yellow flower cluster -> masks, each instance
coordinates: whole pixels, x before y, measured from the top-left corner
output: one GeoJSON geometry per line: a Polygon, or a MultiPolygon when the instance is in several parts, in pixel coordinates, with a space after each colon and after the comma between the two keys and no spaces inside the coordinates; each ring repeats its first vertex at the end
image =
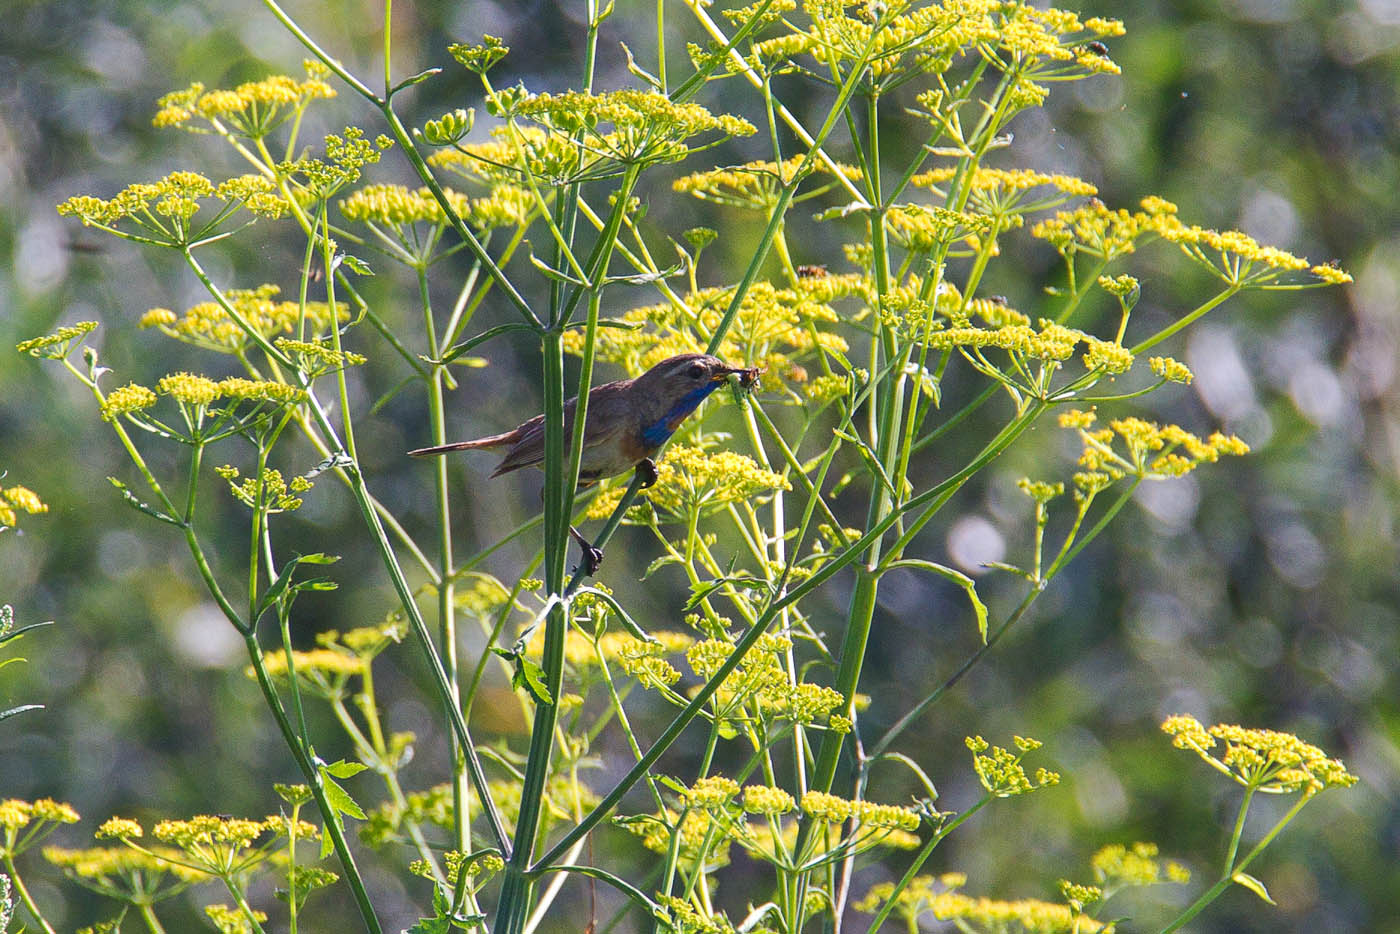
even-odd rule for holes
{"type": "MultiPolygon", "coordinates": [[[[779,163],[771,161],[754,161],[741,165],[710,169],[681,177],[673,182],[673,191],[690,194],[700,199],[736,208],[767,212],[776,204],[781,189],[791,183],[804,157],[798,155],[779,163]]],[[[849,180],[858,181],[862,175],[857,167],[841,164],[838,169],[849,180]]],[[[798,200],[814,197],[828,190],[836,182],[828,180],[826,184],[803,194],[798,200]]],[[[830,173],[830,167],[815,158],[808,164],[812,173],[830,173]]]]}
{"type": "Polygon", "coordinates": [[[253,176],[239,176],[216,185],[204,175],[189,171],[176,171],[155,183],[133,183],[109,200],[87,195],[72,196],[57,206],[59,215],[77,217],[84,225],[110,228],[126,218],[149,231],[164,242],[182,242],[179,232],[199,210],[203,201],[211,199],[225,203],[225,211],[219,215],[222,220],[229,208],[245,207],[257,216],[275,218],[287,212],[288,206],[269,181],[253,176]],[[161,218],[169,218],[176,222],[177,230],[172,231],[161,218]]]}
{"type": "Polygon", "coordinates": [[[1177,206],[1158,197],[1147,197],[1141,203],[1143,210],[1131,213],[1125,209],[1111,209],[1096,198],[1074,210],[1058,212],[1055,216],[1041,221],[1031,228],[1032,236],[1045,240],[1060,253],[1068,258],[1080,253],[1107,261],[1135,252],[1137,240],[1148,235],[1165,236],[1166,232],[1182,227],[1176,216],[1177,206]]]}
{"type": "Polygon", "coordinates": [[[1328,787],[1348,787],[1357,781],[1340,760],[1329,758],[1324,751],[1292,734],[1262,729],[1251,729],[1231,724],[1217,724],[1207,729],[1192,716],[1177,715],[1168,718],[1162,725],[1162,730],[1172,737],[1174,747],[1194,751],[1213,767],[1247,787],[1270,793],[1288,793],[1299,791],[1310,796],[1328,787]],[[1224,754],[1217,755],[1211,752],[1218,740],[1225,745],[1224,754]]]}
{"type": "Polygon", "coordinates": [[[43,850],[44,859],[71,875],[106,887],[113,887],[118,879],[142,878],[150,888],[161,874],[167,874],[182,882],[197,882],[208,878],[208,874],[182,864],[180,851],[164,847],[155,847],[139,850],[126,847],[104,847],[74,850],[51,846],[43,850]]]}
{"type": "MultiPolygon", "coordinates": [[[[495,852],[483,852],[475,854],[468,854],[455,850],[447,850],[442,854],[444,866],[449,884],[455,885],[463,875],[479,884],[504,869],[504,860],[495,852]]],[[[425,860],[413,860],[408,867],[411,872],[424,878],[434,879],[433,867],[425,860]]]]}
{"type": "Polygon", "coordinates": [[[1040,767],[1031,779],[1020,762],[1025,754],[1040,747],[1041,743],[1034,739],[1016,736],[1014,742],[1018,751],[1014,752],[998,746],[992,746],[980,736],[966,738],[966,746],[973,752],[974,768],[983,787],[994,797],[1008,797],[1027,793],[1041,787],[1058,784],[1060,775],[1040,767]]]}
{"type": "MultiPolygon", "coordinates": [[[[298,678],[324,682],[329,684],[338,683],[343,685],[349,678],[363,674],[366,668],[364,660],[344,652],[327,649],[313,649],[302,651],[293,651],[292,659],[298,678]]],[[[285,677],[287,673],[287,661],[285,652],[273,651],[264,656],[264,666],[271,677],[285,677]]],[[[256,678],[256,671],[251,665],[245,668],[245,676],[256,678]]]]}
{"type": "Polygon", "coordinates": [[[158,127],[179,127],[194,130],[189,124],[198,116],[211,125],[227,124],[239,135],[259,140],[288,119],[300,113],[313,100],[335,97],[336,92],[327,81],[330,71],[323,63],[310,59],[303,62],[305,78],[299,81],[287,75],[274,75],[260,81],[244,83],[231,90],[207,90],[199,83],[165,95],[157,101],[158,110],[152,124],[158,127]]]}
{"type": "MultiPolygon", "coordinates": [[[[900,917],[913,922],[922,911],[926,910],[935,896],[941,892],[950,892],[966,885],[966,873],[949,872],[936,877],[929,875],[917,875],[900,892],[895,912],[900,917]]],[[[881,882],[871,887],[865,896],[854,904],[856,910],[868,913],[875,913],[893,896],[896,884],[892,882],[881,882]]]]}
{"type": "Polygon", "coordinates": [[[1175,425],[1160,426],[1155,423],[1132,417],[1112,421],[1106,429],[1092,429],[1096,416],[1092,411],[1070,410],[1060,414],[1059,425],[1079,431],[1084,444],[1078,463],[1090,472],[1116,479],[1125,475],[1159,479],[1184,475],[1204,463],[1214,463],[1221,455],[1241,456],[1249,452],[1248,446],[1237,437],[1216,432],[1203,439],[1175,425]],[[1120,442],[1125,450],[1120,453],[1114,442],[1120,442]]]}
{"type": "MultiPolygon", "coordinates": [[[[427,187],[414,190],[401,185],[387,184],[375,184],[361,188],[339,202],[341,213],[348,221],[395,226],[422,223],[437,225],[446,224],[446,217],[441,205],[427,187]]],[[[466,195],[451,189],[443,189],[448,201],[459,216],[466,216],[469,212],[469,200],[466,195]]]]}
{"type": "MultiPolygon", "coordinates": [[[[784,476],[764,469],[754,459],[730,450],[707,451],[691,445],[671,444],[658,465],[658,481],[641,494],[659,511],[677,519],[686,519],[692,512],[704,513],[773,492],[791,490],[790,483],[784,476]]],[[[622,487],[614,486],[601,492],[590,504],[586,513],[587,518],[608,517],[621,499],[622,487]]]]}
{"type": "Polygon", "coordinates": [[[327,340],[313,341],[299,341],[279,336],[273,343],[276,348],[296,360],[299,367],[303,372],[316,376],[354,366],[363,365],[368,359],[363,355],[349,351],[335,349],[327,340]]]}
{"type": "MultiPolygon", "coordinates": [[[[235,401],[268,402],[280,405],[301,401],[305,396],[304,390],[282,383],[233,377],[218,381],[199,375],[182,372],[162,377],[157,386],[161,394],[170,396],[183,405],[206,407],[222,398],[235,401]]],[[[102,418],[110,421],[121,415],[142,411],[155,405],[157,401],[156,392],[138,384],[131,383],[107,394],[101,406],[102,418]]]]}
{"type": "Polygon", "coordinates": [[[707,907],[697,907],[682,897],[660,894],[657,900],[661,907],[655,910],[660,929],[675,934],[735,934],[735,928],[723,913],[707,907]]]}
{"type": "MultiPolygon", "coordinates": [[[[275,335],[294,332],[303,320],[312,337],[326,333],[334,322],[349,321],[349,310],[347,304],[338,302],[333,316],[326,302],[307,302],[304,307],[297,301],[275,301],[281,287],[274,284],[264,284],[252,289],[231,289],[224,296],[237,315],[252,331],[269,340],[275,335]]],[[[139,320],[139,327],[156,328],[168,336],[199,347],[225,353],[239,353],[247,349],[251,341],[248,331],[217,302],[203,302],[190,307],[181,317],[165,308],[151,309],[139,320]]]]}
{"type": "Polygon", "coordinates": [[[1069,905],[1033,899],[1024,899],[1009,901],[969,896],[954,891],[934,895],[928,908],[938,921],[952,921],[973,930],[996,931],[1015,931],[1028,934],[1110,934],[1114,926],[1081,915],[1069,905]]]}
{"type": "Polygon", "coordinates": [[[206,407],[219,398],[221,394],[218,384],[213,380],[206,377],[185,372],[180,372],[162,377],[157,384],[157,390],[161,394],[170,396],[182,404],[199,407],[206,407]]]}
{"type": "MultiPolygon", "coordinates": [[[[852,274],[799,278],[791,287],[781,288],[765,281],[755,282],[742,299],[731,326],[715,355],[731,362],[747,361],[763,369],[762,384],[767,389],[781,389],[783,376],[801,383],[806,375],[795,362],[820,350],[843,355],[849,347],[842,337],[818,328],[839,320],[830,303],[846,297],[860,297],[866,288],[863,276],[852,274]]],[[[705,288],[683,295],[681,305],[666,303],[631,309],[618,319],[628,327],[599,329],[595,344],[597,359],[619,364],[631,375],[638,375],[665,358],[681,353],[700,351],[718,326],[735,292],[732,287],[705,288]]],[[[564,333],[564,350],[575,355],[583,353],[584,335],[575,329],[564,333]]]]}
{"type": "Polygon", "coordinates": [[[859,800],[852,800],[817,791],[809,791],[802,796],[800,807],[811,818],[829,823],[840,824],[852,819],[866,828],[898,830],[912,832],[918,828],[920,821],[918,814],[914,809],[859,800]]]}
{"type": "Polygon", "coordinates": [[[278,469],[264,467],[260,477],[246,477],[239,482],[240,470],[230,464],[215,469],[216,473],[227,481],[235,498],[250,508],[263,510],[270,514],[297,510],[302,504],[302,499],[297,494],[309,491],[313,486],[313,482],[303,476],[296,476],[287,482],[278,469]]]}
{"type": "Polygon", "coordinates": [[[1170,382],[1189,384],[1194,380],[1194,374],[1186,365],[1170,357],[1158,356],[1149,359],[1149,365],[1153,373],[1160,378],[1170,382]]]}
{"type": "MultiPolygon", "coordinates": [[[[588,128],[590,141],[600,140],[596,128],[601,124],[611,124],[617,131],[616,142],[625,142],[635,146],[652,146],[662,140],[680,141],[702,133],[717,132],[727,136],[749,136],[757,131],[746,119],[724,114],[714,115],[698,104],[673,102],[666,95],[650,90],[622,89],[603,93],[574,92],[531,95],[515,103],[515,112],[545,126],[571,133],[588,128]]],[[[643,150],[637,149],[629,153],[624,150],[615,154],[624,159],[643,150]]]]}
{"type": "MultiPolygon", "coordinates": [[[[431,165],[443,168],[472,181],[491,183],[517,183],[523,181],[527,173],[535,178],[554,181],[571,179],[589,169],[598,159],[597,155],[578,146],[566,134],[546,131],[533,127],[525,127],[512,131],[511,127],[499,127],[491,131],[492,140],[480,143],[466,143],[433,153],[428,160],[431,165]]],[[[514,184],[506,184],[508,188],[515,189],[514,184]]]]}
{"type": "MultiPolygon", "coordinates": [[[[23,486],[18,485],[6,488],[0,487],[0,529],[17,526],[19,511],[32,515],[46,513],[49,508],[33,491],[23,486]]],[[[0,627],[1,634],[4,627],[0,627]]]]}
{"type": "Polygon", "coordinates": [[[325,159],[317,159],[306,155],[282,166],[282,170],[300,186],[297,197],[302,200],[316,201],[329,198],[359,179],[364,168],[379,161],[383,151],[394,146],[393,140],[381,133],[373,141],[367,140],[362,129],[351,126],[345,128],[341,134],[328,134],[324,139],[325,159]]]}
{"type": "Polygon", "coordinates": [[[793,796],[783,789],[775,787],[750,785],[743,788],[742,807],[745,812],[758,815],[777,816],[791,812],[797,807],[793,796]]]}
{"type": "Polygon", "coordinates": [[[722,808],[740,793],[740,786],[734,780],[721,775],[715,775],[698,779],[682,796],[683,803],[689,808],[705,810],[722,808]]]}
{"type": "MultiPolygon", "coordinates": [[[[978,167],[967,182],[973,192],[987,192],[1003,195],[1021,192],[1044,186],[1049,186],[1066,195],[1089,197],[1097,194],[1097,188],[1085,180],[1062,174],[1049,174],[1027,169],[1008,170],[978,167]]],[[[958,175],[955,167],[941,167],[913,176],[910,181],[912,185],[937,189],[943,183],[953,179],[958,175]]]]}
{"type": "Polygon", "coordinates": [[[80,818],[75,809],[69,804],[45,798],[30,802],[18,799],[11,799],[0,801],[0,826],[13,841],[13,834],[32,823],[39,824],[67,824],[76,823],[80,818]]]}
{"type": "Polygon", "coordinates": [[[1094,340],[1081,331],[1063,326],[1047,319],[1040,319],[1039,329],[1023,324],[1009,324],[998,328],[956,327],[930,332],[928,342],[931,349],[950,349],[955,347],[999,349],[1023,358],[1057,362],[1067,360],[1080,342],[1094,340]]]}
{"type": "Polygon", "coordinates": [[[660,633],[654,641],[644,641],[623,633],[606,633],[599,640],[599,652],[606,658],[613,658],[624,672],[637,680],[644,688],[658,689],[672,685],[680,678],[680,673],[663,656],[683,651],[694,641],[683,633],[660,633]]]}
{"type": "Polygon", "coordinates": [[[1158,847],[1154,843],[1138,842],[1129,847],[1119,844],[1102,847],[1090,860],[1096,880],[1104,886],[1147,885],[1163,882],[1186,883],[1190,878],[1190,871],[1176,860],[1158,860],[1158,847]]]}
{"type": "Polygon", "coordinates": [[[961,212],[933,206],[909,203],[890,206],[886,213],[886,228],[897,243],[906,249],[917,252],[925,252],[960,239],[966,239],[976,245],[980,235],[994,234],[995,218],[975,212],[961,212]]]}
{"type": "MultiPolygon", "coordinates": [[[[339,203],[346,220],[402,228],[418,223],[440,226],[447,224],[447,217],[441,205],[426,187],[413,190],[401,185],[382,184],[363,187],[339,203]]],[[[528,192],[513,185],[500,184],[495,186],[488,197],[473,198],[451,189],[443,190],[455,214],[478,229],[524,225],[535,203],[528,192]]]]}
{"type": "Polygon", "coordinates": [[[1312,265],[1308,260],[1276,247],[1263,245],[1248,235],[1236,230],[1222,232],[1197,226],[1188,226],[1178,223],[1164,226],[1161,232],[1163,238],[1181,247],[1187,254],[1201,263],[1228,284],[1246,286],[1259,286],[1279,282],[1287,273],[1308,270],[1323,286],[1350,283],[1353,277],[1335,264],[1312,265]]]}
{"type": "Polygon", "coordinates": [[[156,839],[189,852],[208,847],[225,847],[236,850],[250,846],[266,832],[283,833],[285,826],[282,818],[275,816],[260,820],[243,819],[224,816],[198,815],[184,820],[163,820],[155,824],[151,835],[156,839]]]}
{"type": "Polygon", "coordinates": [[[47,335],[23,341],[16,345],[17,352],[37,357],[53,359],[62,359],[70,352],[75,343],[79,341],[99,325],[94,321],[84,321],[74,325],[62,327],[47,335]]]}

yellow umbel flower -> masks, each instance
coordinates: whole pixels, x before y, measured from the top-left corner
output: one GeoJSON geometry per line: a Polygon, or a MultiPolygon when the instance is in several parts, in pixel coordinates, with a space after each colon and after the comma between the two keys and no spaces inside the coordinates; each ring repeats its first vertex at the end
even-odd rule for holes
{"type": "Polygon", "coordinates": [[[1021,762],[1025,754],[1040,747],[1039,741],[1029,738],[1015,737],[1016,752],[988,744],[981,736],[966,738],[966,746],[973,752],[974,768],[981,783],[988,793],[995,797],[1009,797],[1027,793],[1042,787],[1058,784],[1060,777],[1058,773],[1041,768],[1036,771],[1033,778],[1028,776],[1021,762]]]}
{"type": "Polygon", "coordinates": [[[1158,847],[1152,843],[1138,842],[1129,847],[1119,844],[1102,847],[1090,860],[1097,883],[1105,887],[1118,887],[1128,885],[1147,885],[1165,882],[1184,883],[1190,880],[1190,871],[1174,860],[1158,860],[1158,847]]]}
{"type": "Polygon", "coordinates": [[[310,337],[326,334],[333,325],[349,321],[350,313],[347,304],[338,302],[333,315],[326,302],[307,302],[304,307],[296,301],[275,301],[281,287],[274,284],[264,284],[252,289],[230,289],[224,295],[234,313],[233,317],[217,302],[203,302],[190,307],[180,316],[167,309],[151,309],[140,319],[140,327],[154,327],[168,336],[189,344],[224,353],[236,354],[246,351],[252,342],[250,331],[268,340],[279,334],[293,333],[303,322],[310,337]]]}
{"type": "Polygon", "coordinates": [[[174,398],[182,404],[201,407],[210,405],[222,395],[219,384],[206,377],[185,372],[181,372],[163,377],[158,381],[157,388],[160,393],[174,398]]]}
{"type": "Polygon", "coordinates": [[[1357,781],[1340,760],[1331,758],[1321,749],[1305,742],[1292,734],[1262,729],[1251,729],[1232,724],[1216,724],[1208,730],[1190,715],[1175,715],[1162,724],[1163,731],[1172,736],[1174,746],[1195,751],[1206,762],[1244,786],[1268,793],[1288,793],[1300,791],[1309,796],[1329,787],[1348,787],[1357,781]],[[1222,741],[1226,749],[1219,756],[1212,752],[1217,740],[1222,741]]]}
{"type": "Polygon", "coordinates": [[[101,415],[104,420],[111,421],[119,416],[153,407],[157,401],[157,395],[149,388],[130,382],[127,386],[116,389],[106,395],[101,407],[101,415]]]}
{"type": "Polygon", "coordinates": [[[97,327],[98,323],[94,321],[84,321],[74,325],[63,327],[50,334],[20,342],[15,348],[19,353],[39,357],[53,359],[63,359],[81,339],[97,327]]]}
{"type": "MultiPolygon", "coordinates": [[[[777,203],[782,188],[792,182],[803,157],[796,156],[779,163],[761,160],[734,166],[706,170],[681,177],[673,182],[673,191],[690,194],[699,199],[736,208],[767,212],[777,203]]],[[[797,202],[816,197],[838,184],[829,179],[824,183],[793,198],[797,202]]],[[[849,180],[858,182],[862,175],[857,167],[841,164],[836,167],[849,180]]],[[[811,160],[808,165],[811,175],[831,173],[831,169],[819,160],[811,160]]]]}
{"type": "MultiPolygon", "coordinates": [[[[15,486],[7,488],[0,488],[0,528],[16,527],[18,519],[18,512],[22,511],[30,515],[46,513],[49,508],[32,490],[22,486],[15,486]]],[[[8,613],[0,612],[0,635],[4,635],[6,627],[4,623],[9,617],[8,613]]]]}
{"type": "Polygon", "coordinates": [[[166,94],[157,101],[158,111],[152,122],[156,127],[176,127],[197,131],[202,128],[190,125],[197,117],[216,129],[227,128],[237,135],[259,140],[283,123],[302,112],[312,100],[332,98],[337,94],[328,82],[329,70],[321,61],[307,59],[303,64],[305,78],[299,81],[287,75],[273,75],[260,81],[245,83],[232,90],[206,90],[203,84],[195,83],[184,89],[166,94]]]}
{"type": "MultiPolygon", "coordinates": [[[[708,451],[691,445],[673,444],[666,451],[658,465],[658,481],[642,494],[657,510],[681,521],[693,512],[707,513],[726,506],[776,492],[790,490],[790,482],[782,475],[763,469],[754,459],[730,450],[708,451]]],[[[622,487],[615,486],[603,491],[589,506],[586,516],[602,518],[611,514],[621,497],[622,487]]]]}

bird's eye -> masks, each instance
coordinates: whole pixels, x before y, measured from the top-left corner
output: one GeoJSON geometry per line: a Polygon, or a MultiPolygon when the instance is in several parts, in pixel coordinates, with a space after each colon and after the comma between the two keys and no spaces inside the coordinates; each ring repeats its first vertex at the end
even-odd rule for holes
{"type": "Polygon", "coordinates": [[[689,378],[698,380],[702,378],[706,375],[707,371],[706,367],[700,363],[695,363],[688,368],[687,373],[689,378]]]}

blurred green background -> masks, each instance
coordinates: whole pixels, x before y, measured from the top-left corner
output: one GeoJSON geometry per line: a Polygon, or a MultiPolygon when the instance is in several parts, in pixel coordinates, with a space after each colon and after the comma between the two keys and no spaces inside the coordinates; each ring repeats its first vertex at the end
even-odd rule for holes
{"type": "MultiPolygon", "coordinates": [[[[1156,726],[1170,712],[1295,732],[1344,759],[1362,783],[1318,799],[1253,869],[1279,903],[1277,909],[1235,890],[1191,926],[1199,932],[1400,932],[1400,676],[1400,565],[1396,553],[1400,332],[1399,2],[1286,0],[1169,3],[1132,1],[1081,10],[1124,19],[1129,33],[1110,48],[1124,75],[1054,88],[1046,110],[1019,117],[1007,164],[1083,175],[1116,207],[1155,193],[1178,203],[1187,222],[1236,228],[1320,262],[1336,258],[1357,277],[1346,289],[1250,295],[1213,314],[1166,350],[1193,365],[1196,384],[1155,394],[1133,411],[1204,432],[1221,426],[1253,444],[1255,454],[1150,488],[1045,594],[1028,620],[905,738],[953,809],[976,797],[962,735],[1033,735],[1048,744],[1042,762],[1066,773],[1061,787],[991,808],[946,843],[929,868],[967,871],[975,895],[1054,898],[1055,879],[1088,877],[1087,856],[1104,843],[1150,840],[1206,878],[1218,862],[1239,795],[1192,756],[1172,750],[1156,726]]],[[[0,671],[0,709],[30,701],[46,707],[0,724],[0,796],[70,800],[86,820],[55,839],[79,847],[106,816],[261,815],[277,808],[269,783],[296,779],[293,764],[242,671],[242,646],[196,584],[182,539],[124,506],[104,478],[134,479],[127,460],[83,391],[58,368],[4,351],[20,340],[84,318],[105,322],[92,341],[121,382],[223,365],[134,326],[150,306],[181,309],[203,297],[184,268],[59,218],[52,206],[75,192],[108,196],[127,183],[194,166],[213,176],[242,169],[210,141],[149,126],[157,96],[197,80],[213,87],[297,69],[304,52],[256,2],[3,2],[0,12],[0,470],[52,506],[0,538],[0,595],[21,623],[57,621],[19,645],[29,663],[0,671]]],[[[495,81],[551,91],[578,85],[581,4],[473,2],[395,6],[397,71],[450,65],[446,44],[499,34],[513,50],[495,81]]],[[[878,731],[955,668],[976,642],[957,592],[890,575],[862,688],[878,699],[868,719],[878,731]]],[[[946,521],[930,524],[915,551],[976,570],[979,561],[1023,555],[1029,528],[1017,476],[1066,477],[1074,453],[1057,431],[1039,431],[958,497],[946,521]]],[[[430,514],[429,474],[400,455],[427,438],[421,400],[405,393],[362,426],[370,486],[422,532],[430,514]]],[[[451,423],[457,437],[509,427],[537,410],[531,345],[492,344],[489,370],[467,371],[451,423]]],[[[301,604],[300,635],[377,622],[394,604],[374,556],[346,546],[338,593],[301,604]]],[[[414,774],[422,787],[440,781],[445,757],[415,649],[386,654],[389,725],[420,734],[414,774]]],[[[361,75],[375,74],[382,6],[335,0],[288,5],[307,29],[361,75]]],[[[731,238],[707,255],[715,281],[737,277],[753,224],[669,195],[665,170],[652,178],[649,221],[672,235],[703,222],[731,238]]],[[[672,578],[636,582],[652,547],[644,532],[623,530],[604,573],[647,625],[676,626],[684,596],[672,578]]],[[[255,237],[205,255],[222,283],[294,285],[300,248],[260,224],[255,237]]],[[[352,503],[327,481],[282,528],[284,547],[316,551],[361,535],[352,503]]],[[[528,478],[459,497],[457,521],[463,541],[490,542],[537,506],[528,478]]],[[[1045,246],[1013,235],[988,287],[1032,314],[1059,272],[1045,246]]],[[[1140,317],[1177,312],[1201,285],[1162,247],[1131,267],[1144,281],[1140,317]]],[[[642,55],[654,5],[623,1],[603,36],[599,88],[629,84],[619,38],[642,55]]],[[[98,905],[32,856],[25,865],[35,894],[66,930],[97,919],[98,905]]],[[[401,98],[408,125],[479,99],[457,69],[401,98]]],[[[371,861],[369,872],[389,930],[409,924],[428,897],[371,861]]],[[[372,114],[345,95],[317,111],[306,140],[353,122],[377,133],[372,114]]],[[[1186,892],[1156,892],[1115,905],[1146,929],[1186,892]]],[[[797,261],[845,268],[829,231],[804,232],[797,261]]],[[[477,705],[478,729],[519,735],[514,702],[477,705]]],[[[840,580],[812,605],[838,631],[848,584],[840,580]]],[[[233,535],[243,517],[212,481],[213,524],[233,535]]],[[[1015,588],[990,576],[982,586],[996,614],[1014,606],[1015,588]]],[[[961,442],[949,441],[920,469],[937,478],[956,464],[961,442]]],[[[528,554],[507,548],[490,569],[512,581],[528,554]]],[[[795,82],[779,89],[799,113],[820,104],[795,82]]],[[[392,152],[371,180],[410,180],[392,152]]],[[[1279,812],[1264,801],[1245,838],[1258,837],[1279,812]]],[[[642,867],[634,840],[614,831],[620,856],[642,867]]],[[[618,311],[653,298],[620,291],[609,296],[618,311]]],[[[383,301],[397,286],[386,270],[368,292],[383,301]]],[[[487,471],[477,460],[453,470],[476,485],[487,471]]],[[[396,379],[356,386],[366,404],[396,379]]],[[[715,155],[718,163],[755,157],[739,146],[715,155]]],[[[511,319],[498,304],[482,311],[484,325],[511,319]]],[[[864,872],[855,894],[898,868],[864,872]]],[[[965,371],[947,387],[954,399],[970,391],[965,371]]],[[[896,801],[913,789],[893,784],[875,795],[896,801]]],[[[694,39],[679,4],[669,20],[694,39]]],[[[667,759],[666,770],[685,775],[684,754],[667,759]]],[[[562,912],[551,931],[579,927],[562,912]]],[[[856,518],[859,495],[838,501],[856,518]]]]}

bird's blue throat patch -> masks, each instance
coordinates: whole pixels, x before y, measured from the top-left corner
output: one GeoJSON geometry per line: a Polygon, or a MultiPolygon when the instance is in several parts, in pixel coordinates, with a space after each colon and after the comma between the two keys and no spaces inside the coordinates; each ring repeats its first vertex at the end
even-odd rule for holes
{"type": "Polygon", "coordinates": [[[722,385],[722,379],[705,384],[692,390],[682,397],[668,412],[655,422],[644,427],[641,434],[642,441],[648,448],[656,448],[665,443],[684,420],[712,393],[722,385]]]}

